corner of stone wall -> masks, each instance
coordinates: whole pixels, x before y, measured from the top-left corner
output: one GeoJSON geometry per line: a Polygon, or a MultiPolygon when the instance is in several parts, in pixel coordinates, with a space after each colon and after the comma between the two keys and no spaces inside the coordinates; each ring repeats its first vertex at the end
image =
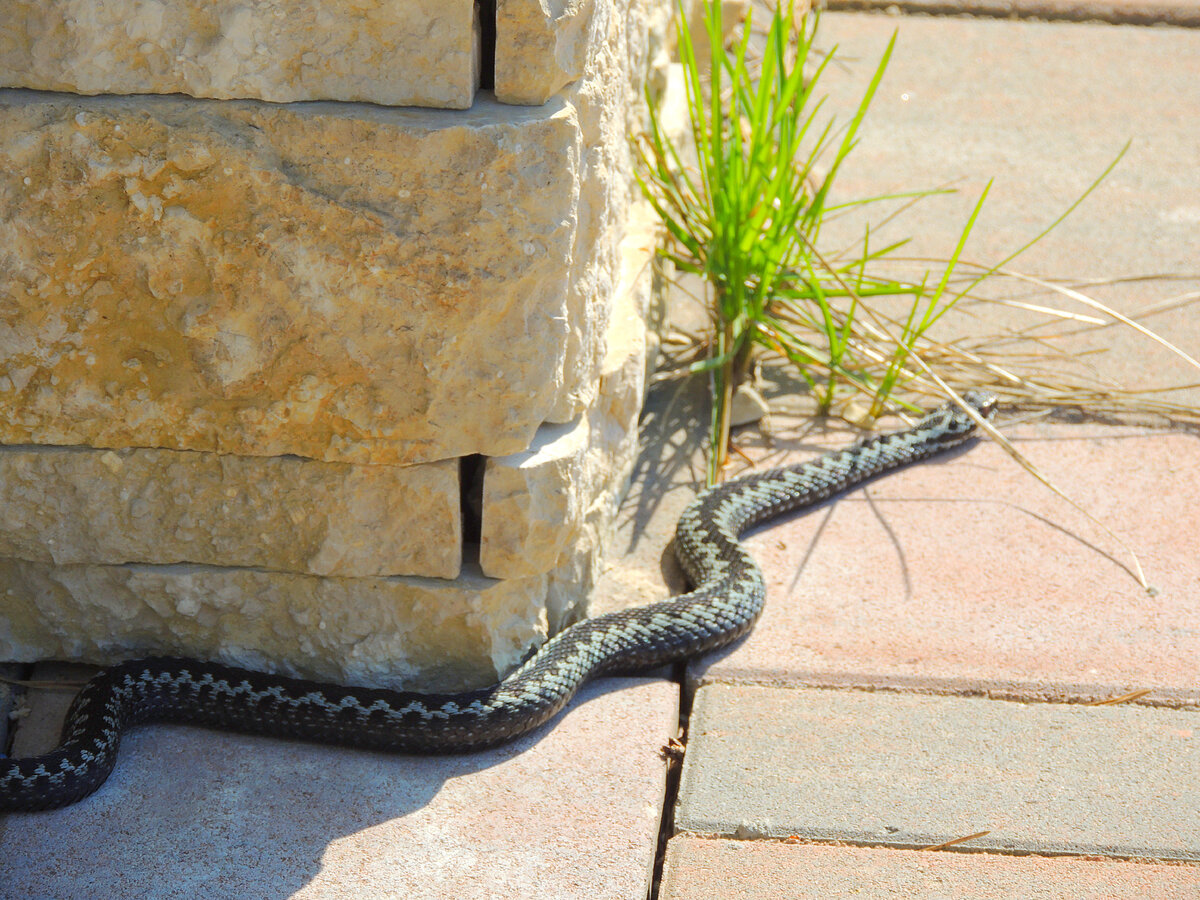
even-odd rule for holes
{"type": "Polygon", "coordinates": [[[197,54],[187,20],[167,13],[149,33],[135,3],[94,1],[88,30],[57,5],[18,1],[20,25],[0,45],[0,222],[0,297],[15,316],[0,372],[0,661],[60,658],[103,664],[148,653],[196,656],[310,677],[412,688],[446,689],[494,682],[585,606],[632,463],[640,407],[654,343],[654,228],[633,193],[628,135],[644,122],[643,81],[661,78],[666,18],[651,0],[501,0],[497,11],[496,92],[479,92],[480,31],[472,2],[390,4],[350,29],[335,2],[281,23],[215,3],[201,10],[213,39],[197,54]],[[463,509],[462,459],[485,459],[477,560],[463,509]],[[236,36],[251,31],[261,39],[251,54],[236,36]]]}

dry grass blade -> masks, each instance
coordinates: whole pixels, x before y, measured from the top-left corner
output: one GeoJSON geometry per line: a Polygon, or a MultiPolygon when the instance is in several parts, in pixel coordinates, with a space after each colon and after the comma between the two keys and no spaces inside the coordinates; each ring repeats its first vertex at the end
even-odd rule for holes
{"type": "Polygon", "coordinates": [[[934,845],[917,848],[922,851],[935,851],[945,849],[972,840],[985,836],[990,834],[990,830],[985,830],[964,836],[956,838],[934,845]]]}
{"type": "Polygon", "coordinates": [[[1090,702],[1083,705],[1096,707],[1121,704],[1137,700],[1151,693],[1153,689],[1140,689],[1125,694],[1114,697],[1090,702]]]}
{"type": "Polygon", "coordinates": [[[0,682],[25,688],[38,689],[64,690],[77,691],[87,683],[87,679],[81,680],[48,681],[36,680],[26,680],[16,679],[0,676],[0,682]]]}
{"type": "Polygon", "coordinates": [[[915,353],[911,356],[923,368],[928,376],[958,405],[1022,468],[1111,537],[1130,557],[1132,568],[1114,560],[1119,565],[1132,575],[1144,590],[1150,590],[1139,559],[1134,551],[1115,532],[1089,512],[1051,481],[1029,460],[1022,454],[989,422],[984,419],[952,388],[915,353]]]}
{"type": "Polygon", "coordinates": [[[1149,339],[1159,344],[1194,367],[1200,370],[1200,362],[1190,355],[1157,333],[1095,299],[1075,289],[1034,276],[1009,270],[997,269],[995,273],[1033,284],[1071,298],[1103,313],[1112,319],[1133,329],[1149,339]]]}

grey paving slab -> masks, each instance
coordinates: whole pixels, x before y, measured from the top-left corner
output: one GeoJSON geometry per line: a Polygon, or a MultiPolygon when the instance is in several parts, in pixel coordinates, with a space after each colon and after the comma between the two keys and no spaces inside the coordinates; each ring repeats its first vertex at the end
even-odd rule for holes
{"type": "Polygon", "coordinates": [[[1194,866],[1096,859],[923,852],[902,850],[757,841],[728,841],[679,836],[669,841],[660,900],[711,900],[716,897],[743,900],[881,900],[902,897],[912,900],[1192,900],[1200,895],[1200,868],[1194,866]]]}
{"type": "Polygon", "coordinates": [[[700,834],[767,836],[849,841],[909,848],[930,846],[985,831],[990,833],[968,842],[972,849],[1113,855],[1200,861],[1200,712],[1120,706],[1099,707],[849,691],[711,685],[699,691],[691,720],[676,818],[676,830],[700,834]]]}
{"type": "MultiPolygon", "coordinates": [[[[1101,698],[1139,689],[1154,689],[1148,701],[1179,705],[1200,703],[1200,566],[1192,527],[1200,507],[1200,438],[1194,435],[1095,425],[1028,425],[1001,429],[1047,477],[1137,554],[1152,591],[1143,590],[1131,573],[1131,557],[1113,536],[1015,465],[994,443],[982,442],[954,454],[897,472],[800,516],[764,527],[745,542],[766,573],[769,595],[764,615],[748,639],[728,651],[704,658],[691,668],[693,680],[876,686],[955,692],[980,691],[1047,699],[1101,698]]],[[[799,459],[815,451],[777,446],[762,465],[799,459]]]]}
{"type": "MultiPolygon", "coordinates": [[[[1081,280],[1182,273],[1191,278],[1086,287],[1087,292],[1127,314],[1138,315],[1200,285],[1200,30],[917,16],[894,17],[846,13],[823,16],[821,44],[837,47],[845,66],[830,66],[821,84],[844,121],[863,92],[889,38],[897,32],[896,51],[861,131],[861,140],[839,173],[837,195],[844,199],[950,185],[960,190],[956,196],[932,198],[872,233],[871,246],[912,237],[904,255],[945,259],[951,254],[971,210],[990,178],[995,180],[962,258],[988,264],[998,263],[1056,219],[1111,162],[1128,139],[1133,146],[1111,176],[1050,236],[1009,266],[1024,273],[1081,280]]],[[[1105,349],[1105,356],[1090,361],[1102,375],[1130,387],[1194,385],[1171,398],[1200,405],[1197,370],[1130,330],[1112,327],[1084,332],[1060,344],[1079,350],[1105,349]]],[[[1200,347],[1200,316],[1194,303],[1145,316],[1145,322],[1195,354],[1200,347]]],[[[954,327],[977,337],[1036,321],[1035,315],[1009,308],[972,306],[954,327]]],[[[862,219],[846,218],[826,228],[826,250],[832,254],[842,240],[862,239],[862,219]]],[[[983,289],[993,296],[1025,296],[1033,290],[1028,284],[994,282],[983,289]]],[[[1090,310],[1074,301],[1034,292],[1036,298],[1080,313],[1090,310]]],[[[887,206],[868,213],[878,223],[887,206]]],[[[913,278],[924,266],[898,272],[913,278]]]]}
{"type": "Polygon", "coordinates": [[[179,727],[138,728],[125,739],[117,769],[100,791],[77,805],[53,812],[0,816],[0,899],[5,900],[103,900],[107,898],[255,898],[470,898],[525,897],[641,899],[646,895],[655,854],[664,784],[664,763],[658,751],[677,728],[677,689],[670,683],[644,679],[610,679],[589,687],[554,726],[509,746],[485,753],[439,758],[386,756],[179,727]]]}

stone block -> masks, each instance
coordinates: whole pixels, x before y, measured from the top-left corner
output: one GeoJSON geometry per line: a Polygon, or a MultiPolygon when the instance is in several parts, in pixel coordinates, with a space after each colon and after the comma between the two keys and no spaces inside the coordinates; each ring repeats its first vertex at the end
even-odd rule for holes
{"type": "Polygon", "coordinates": [[[72,658],[102,664],[133,655],[167,653],[212,658],[344,681],[431,684],[488,682],[507,672],[534,646],[580,613],[602,557],[632,461],[647,362],[644,316],[652,303],[653,234],[643,221],[622,244],[622,276],[608,323],[607,352],[592,407],[569,426],[544,425],[531,452],[487,461],[480,570],[471,564],[457,581],[377,577],[388,555],[456,567],[462,552],[457,460],[408,467],[362,466],[288,458],[237,457],[165,450],[28,447],[0,448],[0,558],[0,610],[0,659],[72,658]]]}
{"type": "Polygon", "coordinates": [[[421,106],[463,109],[470,107],[479,82],[480,32],[474,0],[394,0],[324,0],[319,4],[289,0],[79,0],[0,0],[0,86],[89,94],[188,94],[196,97],[261,99],[276,102],[311,100],[363,101],[394,106],[421,106]]]}
{"type": "Polygon", "coordinates": [[[345,104],[271,104],[158,97],[72,97],[5,90],[0,101],[0,442],[182,449],[378,464],[410,463],[470,454],[503,455],[527,448],[537,427],[556,413],[575,415],[582,409],[605,317],[577,308],[579,293],[606,280],[619,236],[579,241],[578,224],[623,209],[607,197],[628,192],[624,168],[593,169],[585,188],[599,197],[580,197],[581,120],[567,101],[526,110],[480,99],[469,112],[418,111],[345,104]],[[568,299],[569,267],[588,269],[591,278],[568,299]]]}
{"type": "Polygon", "coordinates": [[[55,564],[191,563],[349,577],[407,575],[452,578],[458,574],[462,556],[458,464],[452,460],[406,467],[325,463],[293,457],[244,457],[154,449],[105,450],[27,446],[0,447],[0,556],[55,564]]]}
{"type": "Polygon", "coordinates": [[[667,56],[659,57],[659,49],[664,48],[671,27],[669,5],[637,0],[498,0],[496,7],[495,95],[501,102],[523,105],[540,105],[570,85],[601,73],[611,86],[623,82],[633,85],[635,104],[639,103],[650,59],[665,67],[667,56]]]}
{"type": "Polygon", "coordinates": [[[593,403],[605,357],[604,338],[613,300],[622,275],[621,243],[632,217],[633,186],[629,135],[642,126],[645,113],[642,89],[657,21],[648,14],[646,0],[609,0],[596,6],[598,36],[585,55],[587,64],[581,75],[555,95],[576,110],[581,134],[579,172],[579,215],[573,256],[567,274],[567,314],[573,327],[567,337],[564,390],[547,420],[556,423],[570,422],[593,403]]]}
{"type": "Polygon", "coordinates": [[[455,582],[415,577],[337,578],[209,566],[59,565],[0,558],[0,660],[68,659],[102,665],[126,658],[157,654],[195,656],[253,668],[340,682],[432,690],[481,686],[492,683],[519,663],[546,636],[545,576],[497,581],[468,568],[455,582]]]}
{"type": "Polygon", "coordinates": [[[589,59],[602,39],[602,31],[615,0],[497,0],[496,17],[495,94],[502,102],[525,105],[540,105],[567,85],[582,77],[589,59]]]}

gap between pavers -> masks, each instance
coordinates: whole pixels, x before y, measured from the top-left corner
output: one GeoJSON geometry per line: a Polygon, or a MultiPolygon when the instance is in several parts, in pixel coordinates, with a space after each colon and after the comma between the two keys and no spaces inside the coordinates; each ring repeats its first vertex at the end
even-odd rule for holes
{"type": "Polygon", "coordinates": [[[1119,705],[1098,707],[852,691],[710,685],[699,690],[692,714],[675,823],[677,831],[728,836],[791,837],[915,848],[931,846],[986,831],[964,847],[1014,852],[1090,854],[1200,861],[1200,712],[1119,705]]]}
{"type": "Polygon", "coordinates": [[[969,853],[925,853],[916,851],[760,841],[730,841],[684,836],[669,841],[659,900],[709,900],[735,897],[739,900],[891,900],[900,896],[912,900],[1179,900],[1193,900],[1200,895],[1200,867],[1090,858],[1056,858],[969,853]]]}
{"type": "Polygon", "coordinates": [[[537,733],[490,752],[437,758],[384,755],[174,726],[136,728],[124,741],[116,770],[99,792],[78,804],[57,811],[0,816],[0,900],[85,900],[138,897],[153,900],[392,897],[429,898],[553,897],[623,900],[645,896],[656,852],[666,770],[660,749],[677,730],[678,686],[650,679],[608,679],[587,686],[565,714],[537,733]]]}

